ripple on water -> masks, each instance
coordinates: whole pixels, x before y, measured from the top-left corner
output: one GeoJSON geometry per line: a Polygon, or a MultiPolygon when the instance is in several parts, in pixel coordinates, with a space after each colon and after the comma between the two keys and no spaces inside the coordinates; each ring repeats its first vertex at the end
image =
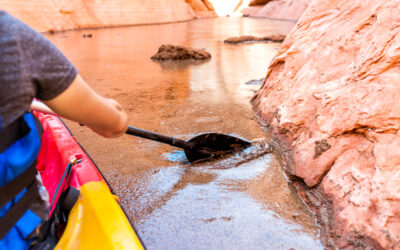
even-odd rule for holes
{"type": "Polygon", "coordinates": [[[175,162],[186,163],[187,161],[187,159],[184,151],[180,150],[176,150],[171,152],[165,153],[161,156],[165,157],[163,158],[171,162],[175,162]]]}
{"type": "MultiPolygon", "coordinates": [[[[135,221],[135,226],[139,234],[149,249],[241,249],[245,248],[258,249],[323,249],[320,241],[315,237],[315,233],[304,229],[303,225],[287,218],[278,211],[265,206],[264,202],[251,195],[250,188],[252,183],[256,182],[266,174],[274,166],[271,151],[266,143],[254,143],[252,147],[220,160],[189,165],[181,163],[175,166],[164,167],[153,171],[149,176],[143,176],[144,180],[136,184],[145,184],[135,191],[136,198],[131,200],[130,207],[141,208],[141,218],[135,221]]],[[[184,151],[176,151],[167,154],[167,158],[182,162],[184,151]]],[[[282,174],[274,178],[284,178],[282,174]]],[[[299,199],[295,195],[290,199],[299,199]]]]}

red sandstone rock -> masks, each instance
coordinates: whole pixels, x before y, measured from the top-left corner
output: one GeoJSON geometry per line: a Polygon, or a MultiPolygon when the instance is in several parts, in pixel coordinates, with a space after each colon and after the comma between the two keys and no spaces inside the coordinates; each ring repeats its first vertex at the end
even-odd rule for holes
{"type": "Polygon", "coordinates": [[[224,43],[236,44],[240,43],[249,42],[273,42],[281,42],[285,39],[285,35],[279,34],[273,34],[273,35],[261,37],[247,36],[232,37],[224,40],[224,43]]]}
{"type": "Polygon", "coordinates": [[[202,0],[202,1],[206,7],[207,7],[209,11],[214,11],[214,8],[212,4],[209,0],[202,0]]]}
{"type": "Polygon", "coordinates": [[[160,0],[124,0],[102,1],[74,0],[40,0],[8,1],[0,0],[1,9],[6,11],[28,24],[40,32],[69,30],[81,28],[104,27],[139,24],[145,24],[171,22],[184,21],[193,19],[195,14],[189,5],[183,0],[170,0],[166,1],[160,0]]]}
{"type": "Polygon", "coordinates": [[[258,6],[253,6],[242,11],[245,16],[258,17],[265,17],[278,19],[297,20],[300,18],[303,13],[307,8],[311,0],[274,0],[269,2],[261,8],[258,6]]]}
{"type": "Polygon", "coordinates": [[[216,14],[213,9],[210,9],[210,5],[212,7],[211,3],[202,1],[203,0],[185,0],[187,4],[189,4],[193,10],[197,18],[212,17],[216,17],[216,14]]]}
{"type": "Polygon", "coordinates": [[[246,17],[253,17],[264,7],[260,5],[254,5],[256,6],[251,6],[243,9],[242,12],[243,16],[246,17]]]}
{"type": "Polygon", "coordinates": [[[151,57],[151,59],[156,60],[190,60],[188,59],[197,60],[204,60],[209,59],[211,58],[211,54],[204,50],[200,49],[193,49],[188,47],[171,45],[167,44],[169,45],[161,45],[157,53],[151,57]]]}
{"type": "Polygon", "coordinates": [[[185,2],[189,4],[195,12],[200,11],[209,11],[208,7],[207,7],[203,1],[199,0],[185,0],[185,2]]]}
{"type": "Polygon", "coordinates": [[[249,6],[264,5],[273,0],[252,0],[251,2],[250,0],[249,6]]]}
{"type": "Polygon", "coordinates": [[[400,12],[398,0],[375,1],[352,1],[344,0],[330,1],[314,0],[304,14],[291,34],[287,36],[277,55],[271,63],[265,81],[253,100],[254,107],[261,119],[269,126],[272,138],[272,143],[282,155],[284,166],[291,175],[301,178],[308,187],[304,193],[311,205],[318,213],[326,246],[333,248],[371,248],[400,249],[400,55],[400,12]]]}

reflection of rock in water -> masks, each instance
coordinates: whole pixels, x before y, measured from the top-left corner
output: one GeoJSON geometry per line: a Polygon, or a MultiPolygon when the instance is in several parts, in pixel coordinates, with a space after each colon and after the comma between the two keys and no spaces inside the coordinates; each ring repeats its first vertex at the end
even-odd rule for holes
{"type": "Polygon", "coordinates": [[[247,42],[281,42],[285,39],[285,35],[279,34],[273,34],[273,35],[261,37],[250,36],[246,36],[232,37],[225,40],[224,39],[224,43],[235,44],[247,42]]]}
{"type": "Polygon", "coordinates": [[[187,69],[189,67],[193,65],[198,65],[202,64],[206,62],[206,60],[199,60],[189,59],[187,60],[160,60],[158,64],[160,65],[164,72],[172,72],[177,70],[179,71],[183,71],[187,69]]]}
{"type": "Polygon", "coordinates": [[[157,53],[151,57],[151,59],[156,60],[186,60],[190,59],[197,60],[204,60],[209,59],[211,58],[211,54],[206,51],[202,49],[195,49],[183,46],[178,46],[167,44],[169,45],[163,45],[159,48],[157,53]]]}

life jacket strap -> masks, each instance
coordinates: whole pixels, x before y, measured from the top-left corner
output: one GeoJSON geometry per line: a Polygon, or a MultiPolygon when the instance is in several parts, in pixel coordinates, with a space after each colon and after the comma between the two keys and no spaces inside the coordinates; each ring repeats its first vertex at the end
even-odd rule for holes
{"type": "Polygon", "coordinates": [[[21,174],[11,181],[0,187],[0,208],[7,204],[10,201],[17,195],[25,188],[36,179],[36,172],[37,174],[36,165],[36,161],[34,161],[32,165],[26,170],[21,174]]]}
{"type": "Polygon", "coordinates": [[[14,142],[28,134],[30,132],[30,128],[29,127],[25,121],[23,116],[13,122],[5,128],[0,132],[0,154],[12,145],[14,142]]]}
{"type": "Polygon", "coordinates": [[[14,226],[22,216],[23,216],[30,206],[35,200],[39,194],[38,193],[37,183],[36,178],[29,184],[29,185],[25,194],[14,204],[0,220],[0,239],[3,239],[7,234],[14,226]]]}

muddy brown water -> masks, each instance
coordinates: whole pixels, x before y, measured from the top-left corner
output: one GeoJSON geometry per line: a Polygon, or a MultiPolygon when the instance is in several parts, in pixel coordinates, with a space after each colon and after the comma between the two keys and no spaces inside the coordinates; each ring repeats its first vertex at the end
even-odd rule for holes
{"type": "Polygon", "coordinates": [[[249,80],[262,78],[266,73],[267,66],[279,48],[279,43],[256,43],[236,45],[223,44],[223,40],[229,37],[245,35],[264,36],[277,32],[288,33],[294,25],[293,22],[264,19],[236,18],[213,18],[171,24],[149,25],[91,30],[81,30],[47,35],[70,59],[90,85],[101,94],[118,100],[127,111],[130,125],[149,130],[186,139],[202,132],[217,132],[237,135],[257,142],[251,147],[242,152],[218,161],[199,164],[188,164],[182,151],[159,143],[126,135],[117,139],[105,139],[72,122],[66,122],[77,139],[85,148],[101,170],[113,188],[142,240],[148,249],[322,249],[319,233],[313,216],[298,197],[296,192],[285,179],[278,161],[263,141],[266,133],[254,119],[249,100],[260,85],[254,84],[244,84],[249,80]],[[161,45],[166,43],[203,48],[212,54],[212,59],[204,62],[156,62],[149,59],[161,45]]]}

